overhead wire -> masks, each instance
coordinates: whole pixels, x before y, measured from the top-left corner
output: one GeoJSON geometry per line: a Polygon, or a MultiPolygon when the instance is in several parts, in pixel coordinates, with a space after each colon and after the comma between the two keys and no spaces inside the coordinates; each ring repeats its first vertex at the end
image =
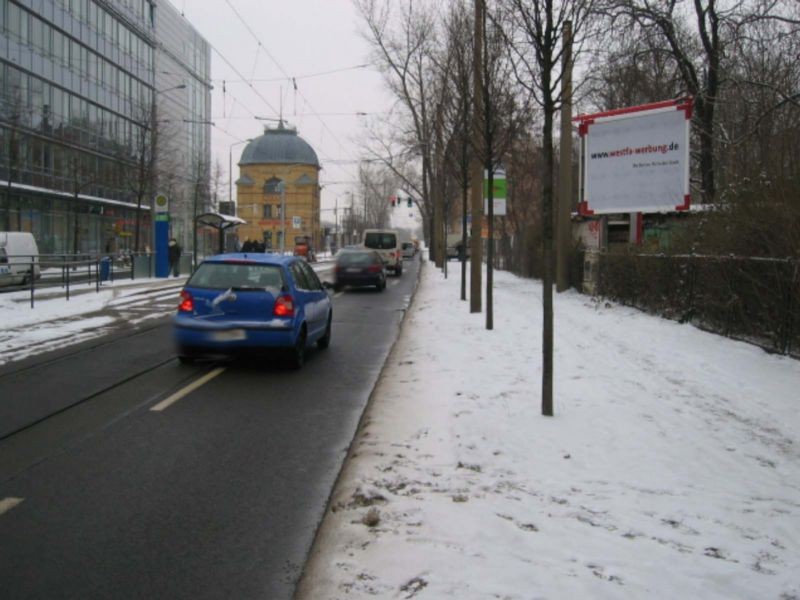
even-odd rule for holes
{"type": "MultiPolygon", "coordinates": [[[[313,78],[338,73],[371,67],[373,65],[366,63],[364,64],[356,65],[349,67],[340,68],[301,76],[268,78],[255,78],[248,80],[225,80],[229,83],[240,83],[257,82],[261,83],[266,82],[274,82],[291,80],[294,81],[313,78]]],[[[215,79],[212,81],[220,81],[219,79],[215,79]]]]}
{"type": "MultiPolygon", "coordinates": [[[[230,0],[225,0],[227,4],[245,28],[256,41],[266,54],[271,61],[277,66],[280,71],[286,78],[291,80],[292,78],[284,68],[262,43],[259,37],[252,29],[244,18],[240,14],[233,5],[230,0]]],[[[310,102],[299,89],[298,92],[305,102],[307,106],[311,109],[312,114],[316,117],[337,143],[342,150],[344,145],[326,123],[318,114],[310,102]]]]}

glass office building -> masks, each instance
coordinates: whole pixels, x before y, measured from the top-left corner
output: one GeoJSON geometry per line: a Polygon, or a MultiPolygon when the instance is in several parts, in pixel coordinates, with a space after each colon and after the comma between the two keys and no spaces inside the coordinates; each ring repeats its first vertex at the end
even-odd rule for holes
{"type": "Polygon", "coordinates": [[[156,25],[155,84],[157,101],[157,116],[159,139],[159,162],[161,166],[158,186],[170,199],[170,210],[173,235],[186,250],[192,247],[193,216],[210,211],[208,183],[210,171],[210,124],[211,96],[210,73],[210,46],[175,8],[167,2],[160,1],[157,6],[156,25]]]}
{"type": "MultiPolygon", "coordinates": [[[[197,60],[205,60],[205,68],[190,72],[180,60],[172,68],[180,82],[162,89],[156,72],[159,50],[158,26],[161,12],[175,11],[163,0],[0,0],[0,230],[33,232],[42,253],[89,253],[133,249],[138,214],[141,232],[139,248],[144,250],[150,239],[150,206],[156,177],[148,174],[161,171],[160,152],[153,152],[153,140],[168,136],[152,135],[163,125],[159,110],[162,103],[170,104],[174,121],[185,127],[207,119],[208,101],[200,112],[191,109],[188,96],[179,95],[195,86],[208,90],[209,49],[197,60]]],[[[189,46],[205,45],[187,24],[189,46]]],[[[207,131],[199,138],[207,141],[207,131]]]]}

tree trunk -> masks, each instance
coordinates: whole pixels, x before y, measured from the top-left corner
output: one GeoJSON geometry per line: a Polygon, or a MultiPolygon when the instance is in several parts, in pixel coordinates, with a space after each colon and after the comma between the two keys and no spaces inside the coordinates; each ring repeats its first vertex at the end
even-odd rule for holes
{"type": "MultiPolygon", "coordinates": [[[[470,289],[470,313],[481,312],[482,269],[481,264],[482,259],[481,236],[483,206],[482,179],[483,181],[481,161],[476,157],[472,162],[471,173],[471,229],[470,270],[471,274],[470,289]]],[[[475,0],[474,42],[473,46],[474,94],[474,103],[473,112],[474,118],[472,135],[475,142],[474,146],[478,149],[481,132],[480,122],[482,111],[482,73],[484,0],[475,0]]]]}
{"type": "MultiPolygon", "coordinates": [[[[543,340],[542,387],[542,415],[553,416],[553,350],[554,328],[553,301],[553,195],[554,161],[552,128],[555,109],[553,100],[547,96],[544,103],[543,155],[545,170],[542,183],[543,251],[543,340]]],[[[544,90],[549,90],[549,81],[545,81],[543,86],[544,90]]],[[[549,74],[549,70],[544,71],[549,74]]]]}

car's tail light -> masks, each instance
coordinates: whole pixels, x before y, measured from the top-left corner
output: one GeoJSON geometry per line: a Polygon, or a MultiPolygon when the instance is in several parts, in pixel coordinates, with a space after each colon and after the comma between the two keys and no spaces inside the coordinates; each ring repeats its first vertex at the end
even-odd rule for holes
{"type": "Polygon", "coordinates": [[[274,316],[279,317],[289,317],[294,316],[294,302],[292,296],[288,295],[282,295],[277,298],[274,305],[273,312],[274,316]]]}
{"type": "Polygon", "coordinates": [[[383,267],[381,266],[383,265],[374,264],[373,265],[369,265],[367,270],[371,273],[377,273],[381,271],[383,267]]]}
{"type": "Polygon", "coordinates": [[[184,290],[180,292],[181,301],[178,307],[178,312],[193,312],[194,308],[193,298],[191,294],[187,291],[184,290]]]}

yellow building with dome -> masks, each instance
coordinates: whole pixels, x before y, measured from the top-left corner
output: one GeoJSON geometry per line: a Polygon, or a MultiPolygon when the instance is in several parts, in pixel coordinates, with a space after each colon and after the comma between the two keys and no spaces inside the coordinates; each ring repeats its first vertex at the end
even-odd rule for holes
{"type": "Polygon", "coordinates": [[[297,130],[287,126],[281,121],[277,128],[265,128],[264,134],[248,143],[242,152],[239,162],[240,176],[236,182],[237,194],[237,216],[247,222],[238,227],[239,240],[243,243],[247,239],[263,242],[267,249],[279,250],[281,246],[281,235],[285,226],[286,238],[285,250],[292,251],[297,236],[310,236],[315,250],[322,247],[322,235],[320,225],[320,196],[319,173],[321,167],[316,153],[310,145],[297,134],[297,130]],[[282,198],[285,203],[285,215],[281,214],[282,198]]]}

